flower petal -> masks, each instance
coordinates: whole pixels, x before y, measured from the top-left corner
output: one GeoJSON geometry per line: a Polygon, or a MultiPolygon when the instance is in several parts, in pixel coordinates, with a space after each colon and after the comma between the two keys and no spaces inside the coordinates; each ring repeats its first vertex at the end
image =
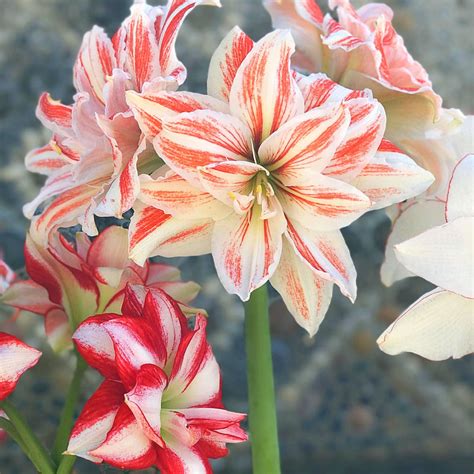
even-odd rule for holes
{"type": "Polygon", "coordinates": [[[154,443],[145,435],[129,408],[124,403],[118,411],[113,424],[105,439],[101,445],[89,452],[90,455],[120,469],[134,470],[152,467],[156,462],[156,452],[154,443]]]}
{"type": "Polygon", "coordinates": [[[259,208],[255,205],[243,216],[233,214],[215,223],[212,239],[212,252],[217,273],[225,289],[232,294],[236,294],[244,301],[248,300],[252,291],[262,285],[270,278],[278,264],[281,252],[281,237],[286,227],[286,223],[279,209],[276,216],[268,219],[262,219],[259,208]]]}
{"type": "Polygon", "coordinates": [[[371,209],[378,209],[383,208],[395,203],[401,202],[409,198],[416,196],[427,189],[434,182],[434,177],[427,171],[420,167],[412,160],[404,154],[396,147],[386,140],[382,140],[382,143],[375,155],[362,170],[351,184],[361,191],[370,198],[373,204],[371,209]]]}
{"type": "Polygon", "coordinates": [[[137,373],[135,386],[129,392],[125,394],[125,402],[132,412],[147,437],[162,447],[164,443],[160,432],[161,428],[161,400],[163,392],[167,384],[167,377],[163,370],[155,365],[149,364],[143,364],[137,373]]]}
{"type": "Polygon", "coordinates": [[[175,440],[169,440],[165,449],[158,448],[158,466],[163,474],[212,474],[212,469],[206,457],[202,454],[198,448],[187,446],[175,440]]]}
{"type": "Polygon", "coordinates": [[[318,276],[337,284],[343,294],[353,302],[355,301],[357,292],[356,281],[356,271],[348,248],[340,231],[336,230],[323,232],[307,228],[297,222],[288,220],[287,236],[295,251],[301,258],[307,262],[318,276]]]}
{"type": "Polygon", "coordinates": [[[67,135],[71,133],[72,121],[72,110],[71,106],[63,105],[62,103],[51,98],[50,94],[45,92],[40,96],[36,110],[36,114],[38,118],[45,127],[60,135],[67,135]]]}
{"type": "Polygon", "coordinates": [[[474,298],[474,248],[473,244],[474,238],[474,217],[459,217],[453,221],[441,226],[428,230],[423,233],[400,244],[396,245],[395,252],[399,260],[408,270],[442,288],[470,298],[474,298]]]}
{"type": "Polygon", "coordinates": [[[470,217],[474,216],[474,154],[467,155],[458,162],[453,172],[448,188],[448,192],[446,206],[446,220],[451,221],[459,217],[470,217]]]}
{"type": "Polygon", "coordinates": [[[433,227],[438,226],[444,223],[444,203],[436,200],[421,200],[413,202],[405,209],[401,213],[394,221],[392,230],[387,240],[385,254],[385,260],[381,267],[381,278],[384,285],[389,286],[395,282],[407,277],[413,276],[399,261],[395,255],[394,246],[400,243],[412,238],[433,227]]]}
{"type": "Polygon", "coordinates": [[[308,227],[317,230],[336,230],[348,225],[367,211],[370,207],[370,199],[354,187],[342,181],[325,176],[321,174],[314,183],[309,185],[278,187],[275,191],[286,215],[308,227]]]}
{"type": "Polygon", "coordinates": [[[252,49],[255,43],[236,25],[223,39],[213,54],[210,62],[207,83],[208,94],[223,101],[228,102],[231,87],[238,69],[245,58],[252,49]]]}
{"type": "Polygon", "coordinates": [[[349,127],[344,139],[338,148],[329,164],[324,171],[325,174],[347,182],[351,181],[364,167],[375,154],[380,144],[385,130],[386,122],[385,111],[381,104],[374,100],[363,98],[348,100],[344,105],[349,109],[351,118],[349,127]]]}
{"type": "Polygon", "coordinates": [[[240,118],[251,130],[256,148],[266,138],[283,124],[303,111],[304,107],[301,93],[297,87],[290,69],[290,58],[294,51],[294,42],[289,32],[279,30],[268,34],[258,42],[240,65],[231,88],[229,99],[232,114],[240,118]]]}
{"type": "Polygon", "coordinates": [[[101,462],[102,458],[89,454],[104,442],[113,424],[120,407],[124,404],[124,393],[123,386],[118,382],[110,380],[105,380],[86,403],[73,428],[66,453],[84,458],[94,462],[101,462]]]}
{"type": "Polygon", "coordinates": [[[55,174],[63,168],[75,162],[64,154],[59,146],[52,139],[47,145],[34,149],[27,154],[25,158],[25,167],[31,172],[47,175],[55,174]]]}
{"type": "Polygon", "coordinates": [[[224,113],[228,113],[228,105],[212,97],[187,91],[169,92],[142,93],[140,94],[134,91],[127,91],[126,96],[127,103],[130,107],[142,131],[150,142],[162,131],[162,120],[186,112],[192,112],[196,110],[213,110],[224,113]]]}
{"type": "Polygon", "coordinates": [[[210,253],[211,249],[211,235],[214,224],[211,219],[201,219],[183,220],[175,218],[154,207],[139,204],[134,207],[135,212],[131,220],[129,231],[129,255],[131,259],[142,266],[148,257],[158,255],[169,257],[184,256],[195,256],[210,253]]]}
{"type": "Polygon", "coordinates": [[[451,292],[437,288],[423,296],[412,305],[387,328],[377,341],[381,350],[391,355],[395,355],[405,352],[412,352],[428,359],[437,361],[452,358],[456,359],[474,352],[474,301],[451,292]]]}
{"type": "Polygon", "coordinates": [[[144,203],[162,210],[178,218],[187,219],[190,214],[190,209],[192,209],[192,217],[195,219],[206,219],[223,217],[231,212],[227,206],[222,205],[213,195],[199,187],[194,186],[173,171],[169,171],[165,176],[159,176],[155,179],[147,175],[140,175],[140,200],[144,203]]]}
{"type": "Polygon", "coordinates": [[[20,377],[25,371],[36,365],[41,356],[41,352],[31,347],[15,337],[6,333],[0,332],[0,401],[7,397],[13,392],[20,377]]]}
{"type": "Polygon", "coordinates": [[[197,175],[197,167],[227,160],[246,160],[252,156],[251,141],[251,136],[248,130],[240,120],[232,116],[208,110],[199,110],[193,112],[180,114],[175,117],[163,120],[163,129],[159,136],[154,140],[154,145],[159,155],[171,169],[192,183],[199,185],[199,179],[197,175]]]}
{"type": "Polygon", "coordinates": [[[335,105],[316,109],[300,115],[287,122],[265,140],[258,149],[258,155],[261,162],[273,173],[277,173],[277,178],[287,184],[296,184],[302,180],[310,180],[316,173],[320,173],[329,163],[339,145],[343,140],[349,124],[350,116],[344,107],[340,103],[335,105]]]}
{"type": "Polygon", "coordinates": [[[17,281],[7,288],[0,298],[0,302],[4,304],[18,309],[32,312],[41,315],[45,314],[56,306],[49,298],[48,293],[43,286],[31,280],[27,280],[25,281],[17,281]]]}
{"type": "Polygon", "coordinates": [[[271,285],[280,293],[286,306],[295,319],[297,323],[307,331],[311,337],[315,335],[328,309],[332,296],[333,283],[325,279],[321,278],[297,255],[289,242],[284,238],[281,258],[278,266],[270,281],[271,285]]]}

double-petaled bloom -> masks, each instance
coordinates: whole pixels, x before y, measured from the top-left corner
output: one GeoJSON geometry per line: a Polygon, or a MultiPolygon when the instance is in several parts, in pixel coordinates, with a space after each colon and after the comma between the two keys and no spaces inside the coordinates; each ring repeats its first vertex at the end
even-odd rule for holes
{"type": "Polygon", "coordinates": [[[26,159],[26,166],[31,171],[49,176],[37,197],[23,209],[29,219],[41,203],[50,202],[34,224],[45,236],[55,227],[80,223],[87,234],[97,235],[94,216],[120,216],[132,207],[139,190],[138,171],[146,173],[150,166],[156,167],[159,160],[142,134],[125,100],[125,91],[130,90],[140,91],[175,90],[185,81],[186,70],[175,54],[175,41],[179,28],[187,14],[198,4],[219,4],[218,0],[169,0],[166,7],[151,7],[144,1],[136,1],[129,16],[110,40],[103,29],[96,26],[85,35],[74,68],[74,82],[77,93],[71,106],[55,101],[46,93],[40,97],[36,115],[53,134],[48,144],[29,153],[26,159]]]}
{"type": "Polygon", "coordinates": [[[23,373],[35,365],[41,356],[41,352],[31,347],[12,335],[0,331],[0,400],[2,400],[10,395],[14,390],[19,379],[23,373]]]}
{"type": "Polygon", "coordinates": [[[123,299],[124,289],[127,283],[145,285],[151,288],[161,288],[181,302],[184,310],[194,311],[185,305],[197,295],[199,287],[195,282],[180,282],[180,271],[173,266],[148,262],[142,267],[127,259],[128,245],[127,230],[117,226],[106,228],[92,243],[88,236],[81,232],[75,235],[75,245],[57,232],[51,233],[46,248],[33,229],[27,237],[25,247],[25,262],[29,280],[14,282],[1,297],[0,301],[21,311],[29,311],[43,316],[46,334],[51,345],[56,351],[72,346],[71,336],[74,329],[85,319],[91,315],[107,311],[119,312],[123,299]]]}
{"type": "Polygon", "coordinates": [[[315,0],[264,0],[263,3],[271,15],[275,28],[290,28],[295,38],[298,53],[294,57],[294,65],[307,72],[325,72],[333,80],[349,88],[355,89],[370,88],[376,98],[382,102],[387,113],[387,137],[400,146],[406,137],[418,135],[436,120],[441,106],[441,98],[434,92],[427,73],[419,62],[414,60],[407,50],[402,39],[392,26],[393,11],[384,3],[369,3],[356,10],[348,0],[329,0],[330,9],[337,9],[337,22],[330,14],[324,15],[315,0]]]}
{"type": "Polygon", "coordinates": [[[141,176],[140,207],[136,206],[130,229],[130,256],[140,263],[151,254],[173,256],[212,253],[218,274],[226,290],[247,300],[251,292],[269,280],[280,293],[297,322],[311,334],[316,332],[329,304],[334,283],[353,301],[356,296],[356,274],[349,251],[339,230],[370,209],[380,208],[418,194],[432,182],[431,174],[423,170],[383,137],[385,126],[385,112],[369,91],[353,91],[340,86],[321,74],[305,77],[290,70],[290,59],[294,49],[294,41],[288,31],[274,31],[255,43],[236,27],[227,36],[212,57],[208,82],[209,96],[180,92],[164,92],[149,94],[127,93],[127,99],[142,128],[167,166],[150,176],[141,176]]]}
{"type": "Polygon", "coordinates": [[[407,275],[418,275],[439,287],[424,295],[404,312],[378,339],[378,343],[382,350],[392,355],[404,352],[412,352],[432,360],[443,360],[451,357],[458,358],[474,351],[474,153],[461,158],[455,166],[449,181],[445,200],[426,200],[412,203],[413,211],[408,208],[397,218],[405,220],[405,224],[399,222],[396,239],[408,230],[411,238],[395,246],[395,255],[405,268],[405,274],[395,273],[396,279],[407,275]],[[422,224],[414,223],[418,216],[422,224]]]}
{"type": "Polygon", "coordinates": [[[161,291],[137,286],[127,288],[121,315],[105,314],[92,317],[80,325],[74,335],[76,346],[88,363],[106,378],[86,404],[72,431],[67,453],[83,457],[97,463],[104,462],[123,469],[138,469],[157,466],[163,474],[187,473],[200,474],[212,472],[208,458],[218,458],[227,455],[226,443],[244,442],[248,437],[239,425],[246,415],[225,410],[222,405],[221,380],[218,364],[206,339],[206,318],[197,314],[193,331],[187,327],[187,321],[175,301],[161,291]]]}

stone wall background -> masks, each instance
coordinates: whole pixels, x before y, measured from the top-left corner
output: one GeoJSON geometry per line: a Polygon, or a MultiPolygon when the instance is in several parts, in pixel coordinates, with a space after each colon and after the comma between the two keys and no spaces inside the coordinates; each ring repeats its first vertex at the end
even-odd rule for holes
{"type": "MultiPolygon", "coordinates": [[[[272,309],[273,350],[276,375],[283,471],[290,474],[341,473],[425,474],[466,473],[473,471],[474,411],[472,400],[474,385],[472,358],[431,364],[411,354],[393,358],[379,352],[374,339],[402,310],[431,286],[418,279],[404,280],[388,290],[381,285],[378,274],[389,225],[383,213],[379,212],[365,216],[344,232],[358,269],[359,297],[353,306],[337,292],[318,336],[310,340],[294,322],[274,294],[272,309]]],[[[71,68],[84,32],[97,23],[112,33],[128,12],[129,0],[0,0],[0,172],[0,244],[8,263],[17,269],[23,266],[22,247],[27,223],[20,212],[22,204],[36,195],[42,178],[27,173],[22,164],[25,152],[50,138],[33,115],[39,93],[48,89],[56,99],[72,100],[71,68]]],[[[474,53],[472,26],[474,3],[470,0],[388,0],[395,12],[395,24],[413,54],[429,71],[435,88],[444,98],[446,107],[459,107],[467,114],[474,111],[473,69],[474,53]]],[[[221,289],[208,258],[177,259],[186,277],[193,278],[204,286],[200,301],[210,311],[210,337],[224,374],[224,396],[229,409],[246,411],[245,355],[243,345],[243,313],[240,303],[221,289]]],[[[237,23],[256,40],[271,29],[269,18],[258,0],[222,0],[223,9],[199,8],[187,20],[178,40],[178,55],[189,68],[186,88],[204,92],[209,58],[222,37],[237,23]]],[[[13,399],[50,442],[62,403],[61,392],[70,377],[71,361],[64,357],[62,367],[45,348],[45,355],[37,370],[26,375],[13,399]]],[[[235,446],[230,457],[215,463],[217,473],[250,473],[249,445],[235,446]]],[[[0,447],[0,473],[33,472],[15,445],[8,441],[0,447]]],[[[15,325],[1,314],[1,330],[27,332],[30,342],[43,345],[41,320],[35,317],[23,317],[15,325]]],[[[79,462],[77,473],[110,472],[114,470],[79,462]]],[[[89,396],[99,380],[89,373],[83,397],[89,396]]]]}

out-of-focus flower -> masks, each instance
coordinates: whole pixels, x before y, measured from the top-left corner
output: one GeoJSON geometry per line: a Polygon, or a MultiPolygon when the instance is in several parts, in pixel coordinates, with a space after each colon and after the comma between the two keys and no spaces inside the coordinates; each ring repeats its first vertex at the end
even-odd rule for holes
{"type": "Polygon", "coordinates": [[[221,396],[221,378],[218,365],[206,338],[206,318],[197,314],[194,330],[190,330],[178,305],[162,291],[135,286],[127,288],[121,316],[117,314],[105,314],[92,317],[80,325],[74,335],[77,348],[89,364],[104,376],[105,380],[86,404],[73,429],[67,452],[90,460],[97,463],[104,462],[123,469],[137,469],[158,466],[163,474],[188,473],[198,474],[212,472],[207,458],[224,457],[227,453],[226,443],[241,442],[248,438],[239,425],[246,415],[227,411],[223,408],[221,396]]]}
{"type": "Polygon", "coordinates": [[[385,110],[367,91],[353,91],[340,86],[321,74],[304,77],[291,70],[290,61],[295,44],[288,32],[274,31],[255,44],[237,27],[224,39],[211,60],[208,83],[209,96],[186,93],[163,92],[152,94],[127,93],[127,99],[143,130],[151,138],[158,133],[153,143],[159,155],[169,167],[161,169],[151,176],[141,176],[141,208],[136,207],[130,229],[131,257],[140,263],[151,254],[174,256],[212,252],[217,272],[226,290],[247,301],[251,292],[269,280],[280,293],[297,322],[311,334],[316,332],[329,304],[334,283],[353,301],[356,296],[356,274],[349,251],[339,230],[370,209],[380,208],[423,192],[432,181],[431,174],[423,170],[387,140],[382,140],[385,128],[385,110]]]}
{"type": "Polygon", "coordinates": [[[328,14],[324,17],[315,0],[264,0],[264,4],[272,17],[275,28],[290,28],[295,38],[298,51],[293,60],[296,66],[307,72],[326,72],[334,81],[353,89],[371,88],[376,98],[382,102],[387,114],[387,124],[386,137],[400,145],[398,141],[407,135],[416,135],[436,120],[441,106],[441,98],[434,92],[427,73],[419,62],[414,60],[407,50],[401,37],[397,34],[392,25],[393,11],[384,3],[370,3],[355,11],[349,0],[329,0],[329,7],[337,10],[338,22],[328,14]]]}
{"type": "Polygon", "coordinates": [[[41,356],[41,352],[31,347],[12,335],[0,331],[0,401],[9,396],[14,390],[19,379],[23,373],[35,365],[41,356]]]}
{"type": "Polygon", "coordinates": [[[2,295],[9,287],[13,282],[16,276],[14,271],[2,260],[0,254],[0,295],[2,295]]]}
{"type": "Polygon", "coordinates": [[[44,315],[45,329],[50,344],[56,351],[72,346],[71,335],[74,329],[88,316],[107,311],[119,312],[122,304],[124,289],[127,283],[134,284],[142,284],[152,288],[161,288],[181,302],[186,310],[193,311],[184,305],[192,300],[198,293],[199,287],[195,282],[180,282],[180,271],[172,266],[148,262],[142,267],[127,259],[128,241],[127,230],[117,226],[106,228],[93,242],[85,233],[76,233],[76,246],[67,241],[65,237],[56,232],[51,233],[47,248],[40,242],[32,230],[27,237],[25,248],[26,269],[30,280],[16,282],[5,292],[0,301],[18,309],[44,315]]]}
{"type": "Polygon", "coordinates": [[[424,295],[403,313],[378,339],[378,344],[383,351],[393,355],[403,352],[412,352],[433,360],[442,360],[450,357],[459,358],[474,351],[474,160],[474,154],[470,154],[460,160],[455,167],[448,186],[447,196],[444,204],[444,223],[433,227],[395,246],[395,252],[398,259],[412,274],[417,275],[435,284],[439,287],[424,295]]]}
{"type": "Polygon", "coordinates": [[[125,90],[147,91],[176,90],[185,80],[186,70],[175,54],[175,40],[184,18],[199,4],[219,5],[219,0],[169,0],[166,7],[151,7],[144,1],[136,1],[129,16],[110,40],[103,29],[95,26],[85,36],[74,67],[74,83],[77,91],[72,106],[64,105],[44,93],[39,100],[37,115],[45,127],[52,131],[52,139],[48,144],[29,153],[26,159],[26,166],[30,171],[47,175],[46,183],[36,198],[24,207],[25,216],[31,218],[39,205],[54,198],[34,224],[45,237],[53,228],[81,223],[86,234],[97,235],[94,216],[120,216],[132,206],[139,189],[138,170],[145,173],[151,163],[159,163],[158,159],[142,134],[125,100],[125,90]]]}
{"type": "Polygon", "coordinates": [[[429,130],[424,138],[408,140],[406,146],[412,156],[418,158],[422,166],[430,171],[436,178],[434,182],[426,192],[414,198],[389,208],[387,212],[392,221],[393,226],[387,241],[385,259],[381,269],[382,282],[388,286],[397,281],[412,275],[399,261],[395,255],[394,246],[419,234],[431,228],[445,223],[445,204],[447,197],[448,187],[455,165],[466,155],[474,152],[474,116],[465,117],[456,110],[446,110],[442,109],[440,122],[429,130]]]}

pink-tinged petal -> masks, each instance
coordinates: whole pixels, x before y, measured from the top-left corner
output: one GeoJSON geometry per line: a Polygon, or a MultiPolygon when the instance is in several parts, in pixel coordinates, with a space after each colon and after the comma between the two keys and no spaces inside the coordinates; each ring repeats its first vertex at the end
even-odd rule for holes
{"type": "Polygon", "coordinates": [[[247,55],[252,50],[254,43],[240,28],[236,26],[227,34],[221,42],[211,58],[208,75],[207,84],[207,88],[208,94],[224,101],[228,102],[231,88],[238,69],[247,55]]]}
{"type": "Polygon", "coordinates": [[[385,259],[381,267],[381,278],[384,285],[389,286],[395,282],[407,277],[413,276],[398,260],[394,251],[394,246],[411,238],[416,236],[429,229],[444,224],[444,203],[436,200],[419,200],[411,203],[394,221],[392,230],[387,240],[385,254],[385,259]]]}
{"type": "Polygon", "coordinates": [[[178,218],[187,219],[191,208],[193,219],[210,218],[217,219],[229,214],[230,210],[216,199],[213,195],[199,187],[194,186],[173,171],[169,171],[163,176],[159,176],[155,179],[147,175],[140,175],[140,201],[146,204],[157,208],[178,218]]]}
{"type": "Polygon", "coordinates": [[[446,205],[446,220],[451,221],[459,217],[470,217],[474,216],[474,154],[469,154],[462,158],[457,164],[453,171],[451,179],[449,184],[446,205]]]}
{"type": "Polygon", "coordinates": [[[95,26],[88,32],[84,36],[83,40],[74,68],[74,80],[76,88],[79,92],[86,92],[94,97],[99,103],[104,103],[104,87],[107,82],[107,78],[112,75],[112,71],[116,63],[112,43],[102,28],[95,26]]]}
{"type": "Polygon", "coordinates": [[[320,277],[297,255],[289,242],[284,239],[282,253],[278,267],[275,272],[270,281],[271,285],[280,293],[287,308],[294,318],[296,322],[308,332],[311,337],[315,335],[328,309],[332,296],[333,283],[320,277]]]}
{"type": "Polygon", "coordinates": [[[63,168],[75,162],[64,154],[61,149],[53,139],[48,144],[42,147],[34,149],[27,154],[25,158],[25,167],[31,172],[47,175],[51,175],[56,173],[63,168]]]}
{"type": "Polygon", "coordinates": [[[238,117],[248,126],[252,133],[254,143],[258,147],[260,143],[283,124],[304,111],[303,98],[293,78],[290,66],[290,58],[294,51],[294,42],[289,32],[279,30],[268,34],[258,42],[244,60],[238,70],[231,88],[229,99],[232,114],[238,117]]]}
{"type": "Polygon", "coordinates": [[[287,122],[263,142],[258,150],[258,155],[261,161],[272,173],[276,173],[277,179],[286,184],[297,184],[303,181],[312,181],[315,175],[320,172],[327,166],[346,134],[350,119],[349,114],[345,107],[340,104],[336,104],[331,106],[315,109],[300,115],[287,122]]]}
{"type": "MultiPolygon", "coordinates": [[[[185,416],[187,423],[191,426],[207,430],[222,430],[232,426],[238,424],[246,418],[246,414],[227,411],[227,410],[218,408],[202,407],[198,407],[196,408],[190,408],[180,409],[179,412],[185,416]]],[[[245,434],[243,438],[239,440],[242,441],[246,439],[245,434]]]]}
{"type": "Polygon", "coordinates": [[[139,370],[136,376],[136,383],[132,390],[125,394],[125,402],[132,412],[141,428],[148,438],[161,446],[165,445],[160,433],[161,427],[161,400],[163,392],[167,384],[167,377],[163,370],[155,365],[149,364],[144,364],[139,370]]]}
{"type": "Polygon", "coordinates": [[[319,73],[306,76],[299,74],[296,77],[297,84],[301,91],[304,99],[305,111],[312,110],[313,108],[320,107],[328,103],[348,101],[352,99],[363,98],[372,99],[372,94],[370,89],[358,90],[353,90],[342,86],[328,78],[325,74],[319,73]]]}
{"type": "Polygon", "coordinates": [[[67,315],[63,309],[54,308],[44,316],[44,321],[45,333],[49,344],[54,351],[57,352],[72,348],[72,329],[67,315]]]}
{"type": "Polygon", "coordinates": [[[276,216],[268,219],[261,219],[261,209],[256,205],[244,215],[233,214],[215,223],[212,239],[212,252],[217,273],[224,287],[229,293],[238,295],[243,301],[247,301],[252,291],[262,285],[270,278],[278,264],[281,252],[282,235],[286,226],[286,222],[279,208],[276,216]]]}
{"type": "Polygon", "coordinates": [[[252,182],[257,173],[261,173],[268,176],[268,171],[263,167],[253,162],[241,161],[224,161],[224,162],[208,165],[198,169],[200,181],[205,190],[211,194],[212,196],[228,206],[233,207],[236,198],[235,194],[250,194],[252,182]]]}
{"type": "Polygon", "coordinates": [[[199,255],[210,253],[211,249],[211,238],[214,222],[209,219],[201,219],[183,220],[175,218],[154,207],[139,205],[134,207],[135,212],[131,220],[129,231],[129,257],[138,264],[143,265],[148,257],[158,255],[169,257],[199,255]]]}
{"type": "Polygon", "coordinates": [[[103,326],[103,323],[119,317],[117,314],[101,314],[87,318],[83,323],[81,323],[73,335],[73,339],[79,352],[89,365],[101,373],[105,377],[117,380],[119,377],[116,366],[115,359],[115,352],[113,342],[109,334],[103,326]]]}
{"type": "Polygon", "coordinates": [[[309,264],[315,273],[320,277],[328,280],[338,285],[342,293],[353,302],[355,301],[357,292],[356,281],[356,271],[348,248],[341,233],[337,230],[324,232],[306,228],[298,222],[292,221],[288,221],[288,225],[287,236],[296,253],[309,264]]]}
{"type": "Polygon", "coordinates": [[[0,252],[0,298],[4,293],[11,285],[15,279],[16,275],[14,271],[10,268],[6,262],[2,260],[2,256],[0,252]]]}
{"type": "Polygon", "coordinates": [[[212,474],[212,469],[207,459],[198,448],[187,446],[175,440],[169,440],[165,449],[158,448],[158,465],[162,474],[212,474]]]}
{"type": "Polygon", "coordinates": [[[41,356],[41,352],[31,347],[15,337],[6,333],[0,332],[0,400],[2,400],[10,395],[14,390],[19,379],[24,372],[34,366],[38,361],[41,356]]]}
{"type": "Polygon", "coordinates": [[[321,42],[321,27],[323,20],[323,15],[317,4],[314,0],[264,0],[263,4],[271,16],[274,29],[290,29],[292,35],[295,39],[296,47],[296,52],[292,60],[296,66],[307,71],[321,70],[322,66],[323,58],[321,42]]]}
{"type": "MultiPolygon", "coordinates": [[[[78,185],[67,190],[57,197],[53,201],[34,221],[32,225],[40,235],[46,236],[54,229],[61,227],[66,227],[78,223],[85,224],[84,217],[87,213],[88,208],[93,204],[93,198],[100,192],[104,182],[101,180],[91,182],[78,185]]],[[[92,222],[88,222],[89,226],[83,229],[89,233],[95,228],[92,215],[92,222]]]]}
{"type": "Polygon", "coordinates": [[[346,106],[349,110],[351,118],[349,127],[344,139],[338,148],[329,164],[324,172],[325,174],[347,182],[357,176],[358,174],[375,154],[381,142],[385,129],[386,124],[385,111],[381,104],[374,100],[370,100],[363,98],[346,101],[346,106]]]}
{"type": "Polygon", "coordinates": [[[142,365],[147,364],[152,364],[164,367],[166,360],[166,355],[165,348],[162,341],[156,338],[152,327],[144,321],[138,318],[122,317],[123,318],[112,319],[101,324],[112,340],[114,348],[116,366],[124,385],[127,389],[131,389],[134,385],[137,373],[142,365]]]}
{"type": "Polygon", "coordinates": [[[118,382],[110,380],[105,380],[86,403],[73,428],[66,453],[65,454],[75,455],[94,462],[101,462],[102,458],[89,453],[100,446],[105,440],[114,423],[115,419],[120,407],[124,405],[124,390],[122,385],[118,382]]]}
{"type": "Polygon", "coordinates": [[[437,288],[423,296],[412,305],[387,328],[377,340],[380,349],[390,355],[395,355],[405,352],[412,352],[430,360],[438,361],[450,358],[457,359],[474,352],[474,300],[437,288]]]}
{"type": "Polygon", "coordinates": [[[24,281],[19,281],[15,282],[1,295],[0,302],[6,305],[14,307],[18,309],[32,312],[41,315],[45,314],[56,306],[49,298],[48,293],[44,287],[31,280],[24,281]]]}
{"type": "Polygon", "coordinates": [[[371,209],[380,209],[418,195],[424,191],[433,183],[434,179],[433,175],[419,166],[396,147],[384,139],[376,154],[362,170],[351,184],[368,196],[373,204],[371,209]]]}
{"type": "Polygon", "coordinates": [[[314,180],[314,184],[309,185],[278,187],[275,191],[286,215],[307,227],[317,230],[336,230],[348,225],[369,210],[371,204],[369,198],[353,186],[338,180],[321,175],[314,180]]]}
{"type": "Polygon", "coordinates": [[[113,424],[104,441],[96,448],[89,452],[90,455],[120,469],[132,470],[149,468],[156,464],[156,451],[154,443],[148,438],[141,428],[130,409],[124,403],[119,409],[117,413],[113,424]]]}
{"type": "Polygon", "coordinates": [[[228,107],[225,103],[206,95],[183,91],[175,92],[138,93],[133,91],[128,91],[126,95],[127,104],[130,106],[139,125],[142,131],[146,136],[148,140],[152,141],[162,130],[162,120],[186,112],[192,112],[196,110],[203,110],[207,109],[225,113],[228,112],[228,107]]]}
{"type": "Polygon", "coordinates": [[[408,270],[442,288],[470,298],[474,298],[474,217],[460,217],[446,224],[429,230],[409,240],[395,246],[395,252],[398,259],[408,270]]]}
{"type": "Polygon", "coordinates": [[[59,101],[53,100],[49,94],[45,92],[40,96],[36,110],[36,114],[38,118],[45,127],[60,135],[64,134],[68,135],[71,131],[72,123],[72,110],[71,106],[64,105],[59,101]]]}
{"type": "Polygon", "coordinates": [[[323,27],[325,34],[323,40],[323,44],[327,46],[332,50],[341,49],[346,52],[351,52],[352,50],[366,46],[369,51],[370,49],[365,41],[365,40],[353,35],[353,34],[346,29],[339,23],[328,15],[324,18],[323,27]]]}
{"type": "Polygon", "coordinates": [[[160,157],[177,173],[191,182],[199,186],[199,179],[196,172],[198,167],[227,160],[246,160],[252,157],[251,138],[250,132],[240,120],[232,116],[225,114],[208,110],[199,110],[193,112],[180,114],[176,117],[163,120],[163,129],[161,133],[154,141],[155,148],[160,157]]]}
{"type": "Polygon", "coordinates": [[[221,6],[219,0],[170,0],[165,8],[163,16],[157,19],[155,24],[156,36],[158,40],[159,55],[158,56],[162,76],[172,76],[177,78],[179,84],[185,81],[186,74],[185,67],[178,61],[175,50],[175,44],[178,32],[186,16],[198,5],[204,5],[221,6]]]}
{"type": "Polygon", "coordinates": [[[124,58],[125,60],[125,69],[131,74],[135,89],[140,91],[145,83],[150,80],[159,73],[159,52],[155,37],[154,26],[154,21],[161,11],[155,8],[153,9],[145,3],[140,2],[132,5],[131,10],[131,14],[123,23],[122,28],[124,32],[123,38],[125,50],[124,58]]]}
{"type": "Polygon", "coordinates": [[[104,92],[103,92],[105,104],[105,117],[112,119],[116,114],[125,113],[129,110],[126,100],[126,92],[130,86],[130,75],[120,69],[113,69],[112,74],[108,79],[104,87],[104,92]]]}

